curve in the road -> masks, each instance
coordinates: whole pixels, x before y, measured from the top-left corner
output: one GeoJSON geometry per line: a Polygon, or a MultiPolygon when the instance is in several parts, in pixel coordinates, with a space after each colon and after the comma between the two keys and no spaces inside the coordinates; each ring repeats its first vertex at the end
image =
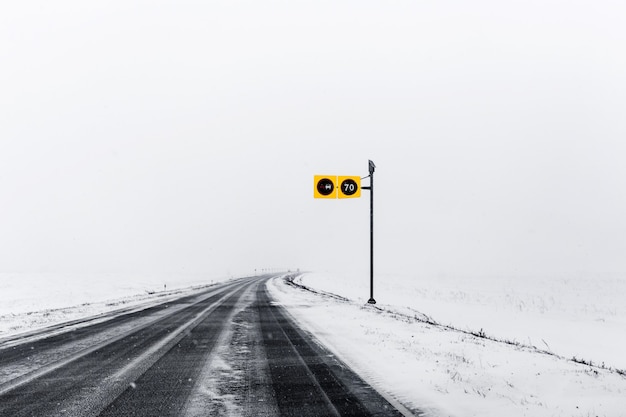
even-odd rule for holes
{"type": "Polygon", "coordinates": [[[284,308],[273,304],[264,285],[271,276],[243,279],[183,300],[170,314],[164,314],[161,306],[125,315],[68,334],[16,345],[0,351],[0,371],[16,362],[53,362],[34,366],[33,371],[0,385],[0,416],[6,416],[178,416],[223,415],[260,416],[403,416],[388,401],[301,329],[284,308]],[[50,359],[64,345],[91,340],[94,334],[110,334],[117,326],[122,330],[118,336],[68,356],[50,359]],[[134,320],[139,324],[131,331],[134,320]]]}

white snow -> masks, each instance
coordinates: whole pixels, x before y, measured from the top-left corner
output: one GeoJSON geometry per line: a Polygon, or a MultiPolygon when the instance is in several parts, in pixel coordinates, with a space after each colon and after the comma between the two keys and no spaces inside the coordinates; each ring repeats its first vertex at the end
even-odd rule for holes
{"type": "Polygon", "coordinates": [[[417,409],[434,416],[626,416],[626,378],[617,372],[573,362],[573,357],[609,368],[625,370],[626,362],[620,353],[626,341],[626,307],[619,301],[626,288],[626,279],[521,280],[489,278],[462,279],[444,278],[430,280],[398,275],[377,277],[375,290],[376,306],[366,305],[369,294],[369,277],[325,274],[306,274],[295,281],[310,288],[347,297],[347,301],[302,290],[275,280],[270,285],[271,292],[302,324],[340,357],[378,387],[412,409],[417,409]],[[484,334],[499,341],[473,336],[471,332],[484,334]],[[427,324],[417,319],[430,320],[444,325],[427,324]]]}
{"type": "Polygon", "coordinates": [[[0,338],[11,335],[77,319],[94,316],[111,311],[165,300],[169,297],[177,297],[182,292],[192,292],[199,287],[225,280],[227,277],[215,277],[195,274],[183,275],[146,276],[126,274],[18,274],[0,273],[0,338]]]}
{"type": "MultiPolygon", "coordinates": [[[[408,275],[381,275],[376,277],[375,306],[368,305],[369,276],[306,273],[295,281],[319,292],[315,293],[285,283],[281,278],[270,281],[269,291],[300,323],[379,390],[413,410],[420,410],[430,416],[626,416],[626,378],[615,370],[626,370],[626,361],[621,354],[626,341],[626,306],[622,299],[626,289],[626,278],[555,279],[449,278],[426,279],[408,275]],[[573,357],[605,368],[572,362],[573,357]],[[488,338],[476,337],[470,333],[484,333],[488,338]]],[[[0,274],[0,338],[40,327],[140,304],[151,303],[218,281],[217,277],[198,276],[176,277],[142,277],[126,275],[30,275],[0,274]]]]}

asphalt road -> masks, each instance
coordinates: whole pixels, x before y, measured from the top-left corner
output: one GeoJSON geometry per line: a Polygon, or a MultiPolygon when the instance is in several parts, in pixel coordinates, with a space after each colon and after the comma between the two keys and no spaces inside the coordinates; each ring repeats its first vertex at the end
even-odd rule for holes
{"type": "Polygon", "coordinates": [[[272,303],[264,285],[270,276],[246,278],[209,288],[205,292],[141,310],[115,316],[65,331],[60,327],[51,332],[2,343],[0,347],[0,416],[299,416],[407,416],[406,410],[398,411],[383,397],[297,326],[284,309],[272,303]]]}

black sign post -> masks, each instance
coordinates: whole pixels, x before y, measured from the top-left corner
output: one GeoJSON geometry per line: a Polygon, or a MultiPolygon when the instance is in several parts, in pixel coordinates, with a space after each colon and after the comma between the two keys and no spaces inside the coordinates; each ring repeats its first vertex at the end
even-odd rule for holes
{"type": "Polygon", "coordinates": [[[374,200],[374,179],[375,165],[373,161],[369,160],[369,176],[362,178],[359,176],[338,176],[314,175],[314,198],[331,199],[337,198],[341,199],[350,198],[360,198],[362,189],[370,191],[370,297],[367,303],[376,304],[374,297],[374,200]],[[370,186],[361,186],[361,180],[368,177],[370,180],[370,186]]]}
{"type": "Polygon", "coordinates": [[[369,169],[370,187],[360,187],[370,191],[370,297],[368,301],[369,304],[376,304],[374,297],[374,181],[373,176],[375,169],[375,165],[373,161],[369,160],[369,169]]]}

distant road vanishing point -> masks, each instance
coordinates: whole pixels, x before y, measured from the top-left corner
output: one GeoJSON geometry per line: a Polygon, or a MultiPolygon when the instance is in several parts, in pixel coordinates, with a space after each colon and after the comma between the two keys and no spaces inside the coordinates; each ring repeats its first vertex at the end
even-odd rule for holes
{"type": "Polygon", "coordinates": [[[60,326],[0,341],[0,416],[290,416],[304,417],[335,416],[407,416],[407,411],[400,411],[300,328],[284,309],[272,302],[265,285],[272,275],[239,279],[208,288],[203,292],[161,304],[87,320],[79,325],[60,326]]]}

